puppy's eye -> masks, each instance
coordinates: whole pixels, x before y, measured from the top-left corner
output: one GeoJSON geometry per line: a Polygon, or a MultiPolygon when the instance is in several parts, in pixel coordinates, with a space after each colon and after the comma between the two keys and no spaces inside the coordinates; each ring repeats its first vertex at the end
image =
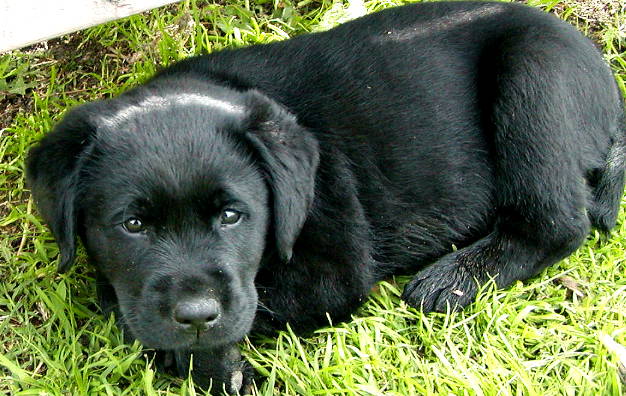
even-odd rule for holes
{"type": "Polygon", "coordinates": [[[123,225],[124,229],[130,233],[139,233],[145,231],[145,227],[141,220],[135,217],[130,218],[123,222],[123,225]]]}
{"type": "Polygon", "coordinates": [[[225,209],[222,213],[220,220],[222,226],[231,226],[237,224],[240,220],[242,216],[241,212],[231,209],[225,209]]]}

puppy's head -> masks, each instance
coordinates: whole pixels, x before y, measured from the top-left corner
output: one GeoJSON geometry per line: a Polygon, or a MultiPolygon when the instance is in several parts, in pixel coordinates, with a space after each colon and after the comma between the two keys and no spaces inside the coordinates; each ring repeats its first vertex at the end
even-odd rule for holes
{"type": "Polygon", "coordinates": [[[205,81],[180,79],[155,81],[111,100],[91,103],[70,111],[54,130],[31,150],[27,168],[30,186],[41,213],[50,226],[61,251],[60,271],[65,271],[74,261],[76,235],[80,235],[92,261],[114,287],[123,319],[135,337],[151,348],[172,349],[215,346],[240,340],[250,329],[258,305],[254,282],[268,239],[283,260],[289,261],[292,246],[305,220],[312,198],[318,155],[316,141],[279,105],[256,91],[239,92],[209,85],[205,81]]]}

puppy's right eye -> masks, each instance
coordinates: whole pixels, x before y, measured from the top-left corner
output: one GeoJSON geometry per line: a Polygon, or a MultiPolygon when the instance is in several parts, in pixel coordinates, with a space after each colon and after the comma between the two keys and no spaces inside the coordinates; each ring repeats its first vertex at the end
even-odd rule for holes
{"type": "Polygon", "coordinates": [[[143,224],[141,220],[135,217],[132,217],[123,222],[123,226],[126,231],[130,233],[139,233],[145,231],[145,227],[143,224]]]}
{"type": "Polygon", "coordinates": [[[231,209],[225,209],[222,214],[221,217],[220,221],[222,226],[232,226],[238,223],[242,216],[242,213],[238,211],[231,209]]]}

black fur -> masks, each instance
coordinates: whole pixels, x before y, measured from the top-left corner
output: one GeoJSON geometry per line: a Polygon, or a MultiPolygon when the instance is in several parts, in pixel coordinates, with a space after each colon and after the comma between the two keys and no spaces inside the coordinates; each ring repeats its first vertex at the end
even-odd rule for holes
{"type": "Polygon", "coordinates": [[[194,352],[196,382],[236,392],[242,383],[231,379],[244,369],[234,346],[250,331],[270,332],[288,323],[302,333],[327,324],[326,313],[338,320],[345,319],[363,302],[374,283],[393,274],[416,274],[402,293],[406,302],[425,311],[443,311],[472,302],[480,285],[493,277],[500,288],[529,277],[574,252],[593,226],[606,232],[614,227],[624,186],[624,110],[614,79],[593,44],[569,25],[533,8],[505,3],[436,2],[401,7],[366,16],[332,30],[277,43],[215,53],[182,61],[158,74],[151,81],[115,98],[72,109],[59,125],[32,150],[28,163],[29,181],[41,213],[50,225],[61,251],[60,271],[66,270],[73,261],[76,235],[80,236],[98,271],[98,288],[103,308],[116,311],[128,334],[174,358],[169,360],[184,373],[194,352]],[[129,217],[143,221],[144,231],[130,233],[123,225],[129,217]],[[202,314],[199,325],[177,317],[190,310],[202,314]],[[227,224],[223,218],[243,214],[236,224],[227,224]]]}

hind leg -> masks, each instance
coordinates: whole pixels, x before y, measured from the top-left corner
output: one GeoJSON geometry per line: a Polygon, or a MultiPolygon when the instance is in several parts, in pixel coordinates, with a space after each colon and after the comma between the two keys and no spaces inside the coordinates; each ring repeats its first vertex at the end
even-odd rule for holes
{"type": "Polygon", "coordinates": [[[582,214],[576,219],[568,219],[567,224],[554,223],[552,232],[546,228],[544,233],[533,224],[512,223],[501,224],[489,235],[464,248],[449,254],[419,272],[405,287],[402,297],[408,304],[426,312],[434,311],[445,312],[449,307],[454,309],[463,307],[473,302],[481,285],[493,278],[497,287],[505,287],[515,281],[529,278],[548,266],[568,256],[584,241],[589,229],[588,219],[582,214]]]}
{"type": "Polygon", "coordinates": [[[527,163],[529,156],[510,152],[520,149],[520,145],[501,147],[499,151],[509,151],[505,160],[500,161],[496,179],[496,209],[494,226],[489,234],[467,246],[444,256],[418,273],[405,287],[403,298],[409,304],[424,311],[445,311],[449,303],[452,308],[467,305],[473,301],[481,284],[493,279],[498,287],[505,287],[517,280],[523,280],[535,275],[543,269],[568,256],[583,243],[591,227],[587,209],[590,205],[590,190],[580,175],[577,166],[568,166],[567,161],[560,161],[555,153],[545,156],[546,160],[527,163]]]}
{"type": "Polygon", "coordinates": [[[504,287],[515,281],[529,278],[548,266],[566,257],[582,244],[590,228],[590,221],[586,211],[590,208],[591,192],[584,178],[589,156],[594,147],[580,119],[590,104],[571,89],[588,84],[583,73],[564,73],[560,68],[564,63],[544,50],[541,34],[528,33],[526,37],[514,37],[500,48],[498,54],[492,58],[501,60],[493,69],[487,71],[480,87],[482,96],[481,113],[486,114],[484,136],[491,142],[492,150],[491,154],[495,184],[495,199],[494,228],[488,235],[461,249],[446,255],[421,271],[405,287],[403,298],[408,304],[426,311],[445,311],[448,303],[453,307],[466,305],[473,301],[480,285],[493,278],[498,287],[504,287]]]}
{"type": "Polygon", "coordinates": [[[525,155],[506,165],[511,174],[500,175],[497,181],[497,194],[498,207],[493,230],[486,236],[459,250],[446,255],[419,272],[406,286],[402,297],[409,304],[424,311],[446,311],[448,304],[451,308],[462,307],[473,301],[481,285],[493,278],[497,287],[505,287],[517,280],[523,280],[535,275],[545,268],[568,256],[584,242],[591,226],[586,210],[589,205],[589,189],[575,169],[549,167],[555,172],[551,178],[536,177],[540,170],[531,171],[522,167],[525,155]]]}

